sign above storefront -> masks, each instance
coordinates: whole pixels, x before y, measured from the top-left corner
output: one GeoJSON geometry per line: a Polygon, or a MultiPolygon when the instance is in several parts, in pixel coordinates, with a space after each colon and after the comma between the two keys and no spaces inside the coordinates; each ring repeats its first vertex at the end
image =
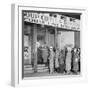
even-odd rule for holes
{"type": "Polygon", "coordinates": [[[28,12],[24,12],[24,21],[38,24],[46,25],[55,27],[60,28],[66,29],[75,30],[79,31],[80,29],[80,20],[78,19],[74,19],[76,18],[69,17],[62,15],[58,14],[54,14],[50,15],[50,13],[42,13],[28,12]]]}

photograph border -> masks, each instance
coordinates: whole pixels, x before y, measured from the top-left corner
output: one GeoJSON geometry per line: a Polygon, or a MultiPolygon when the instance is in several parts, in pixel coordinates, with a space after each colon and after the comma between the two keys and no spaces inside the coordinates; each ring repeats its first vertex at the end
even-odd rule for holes
{"type": "MultiPolygon", "coordinates": [[[[11,42],[12,49],[11,52],[11,85],[14,86],[28,86],[30,85],[32,80],[35,79],[33,80],[44,79],[48,79],[46,80],[53,78],[53,79],[58,78],[61,78],[59,79],[61,83],[62,82],[79,82],[79,81],[81,82],[86,80],[87,71],[86,68],[86,63],[84,59],[83,61],[83,55],[82,57],[83,53],[82,38],[83,33],[86,28],[85,23],[87,20],[87,9],[83,8],[67,8],[69,7],[61,8],[46,7],[42,7],[30,6],[26,4],[27,5],[23,4],[12,4],[11,7],[11,39],[12,37],[11,42]],[[38,10],[44,11],[42,10],[47,11],[54,11],[55,13],[55,10],[61,12],[73,12],[80,13],[82,14],[81,18],[81,22],[80,29],[81,30],[83,31],[80,31],[80,41],[81,53],[81,61],[82,59],[81,66],[81,74],[79,75],[74,75],[76,76],[72,75],[57,76],[53,76],[37,77],[31,77],[22,79],[22,42],[23,44],[22,39],[22,10],[35,10],[40,11],[38,10]]],[[[35,83],[35,81],[32,82],[35,83]]]]}

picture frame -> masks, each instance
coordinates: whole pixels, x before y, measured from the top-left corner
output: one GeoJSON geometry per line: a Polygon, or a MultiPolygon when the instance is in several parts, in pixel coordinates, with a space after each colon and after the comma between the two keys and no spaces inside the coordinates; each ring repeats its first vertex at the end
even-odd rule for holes
{"type": "Polygon", "coordinates": [[[74,8],[70,7],[72,8],[64,7],[57,8],[47,7],[38,7],[32,6],[25,4],[12,4],[11,7],[11,48],[12,46],[11,55],[11,85],[16,87],[21,86],[29,86],[33,84],[34,86],[35,82],[37,84],[39,79],[47,80],[53,78],[53,79],[58,78],[60,81],[60,83],[64,83],[67,82],[65,83],[72,82],[81,82],[86,80],[87,74],[86,67],[86,63],[84,59],[83,52],[83,47],[82,42],[83,44],[82,37],[82,36],[86,28],[85,24],[87,17],[87,10],[84,8],[76,8],[76,7],[74,8]],[[81,14],[80,19],[80,28],[81,32],[80,39],[80,44],[81,42],[80,46],[82,50],[81,51],[81,61],[82,59],[81,66],[81,71],[80,75],[69,75],[61,76],[59,75],[55,76],[51,76],[37,77],[39,76],[34,77],[30,77],[22,78],[23,76],[23,70],[22,70],[23,68],[22,63],[23,65],[22,57],[23,51],[22,46],[23,42],[22,38],[23,39],[22,35],[23,31],[22,33],[23,25],[22,27],[23,23],[22,25],[23,22],[22,13],[23,10],[29,11],[27,10],[36,11],[43,11],[52,12],[50,11],[55,12],[60,12],[65,13],[63,12],[72,13],[79,13],[81,14]]]}

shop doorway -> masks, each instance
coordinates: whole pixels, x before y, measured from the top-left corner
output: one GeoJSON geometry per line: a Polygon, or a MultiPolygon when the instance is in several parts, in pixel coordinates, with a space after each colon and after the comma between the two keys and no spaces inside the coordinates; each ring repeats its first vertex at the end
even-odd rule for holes
{"type": "Polygon", "coordinates": [[[36,68],[37,66],[36,70],[37,68],[37,72],[48,72],[49,70],[49,66],[48,68],[49,64],[49,59],[48,61],[49,53],[49,48],[50,46],[55,47],[55,37],[54,28],[51,29],[51,27],[41,26],[43,25],[37,25],[37,35],[35,35],[37,40],[36,39],[36,43],[37,47],[36,45],[37,51],[37,56],[36,54],[37,60],[36,59],[37,63],[36,68]]]}

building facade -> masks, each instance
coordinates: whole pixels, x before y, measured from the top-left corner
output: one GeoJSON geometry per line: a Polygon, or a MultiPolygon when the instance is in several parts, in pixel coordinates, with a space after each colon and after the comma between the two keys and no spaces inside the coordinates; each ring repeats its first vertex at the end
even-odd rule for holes
{"type": "MultiPolygon", "coordinates": [[[[25,76],[27,73],[44,72],[49,72],[49,66],[48,68],[49,60],[49,48],[52,47],[56,50],[59,49],[60,51],[68,47],[73,48],[80,48],[80,18],[74,17],[71,13],[72,17],[67,15],[71,15],[69,14],[61,13],[61,14],[57,12],[44,12],[28,11],[24,11],[22,12],[23,14],[23,39],[24,37],[23,45],[24,49],[23,60],[23,67],[24,71],[23,72],[25,76]]],[[[79,16],[81,15],[77,15],[75,16],[79,16]]]]}

